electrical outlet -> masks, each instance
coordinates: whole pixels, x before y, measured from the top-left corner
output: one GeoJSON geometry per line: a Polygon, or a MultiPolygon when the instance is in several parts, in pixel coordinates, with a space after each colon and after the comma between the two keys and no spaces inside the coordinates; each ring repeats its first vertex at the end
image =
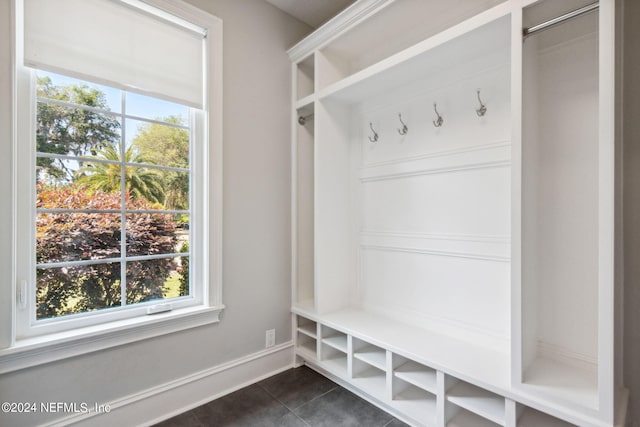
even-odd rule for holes
{"type": "Polygon", "coordinates": [[[275,329],[271,329],[266,331],[266,341],[265,348],[273,347],[275,344],[275,329]]]}

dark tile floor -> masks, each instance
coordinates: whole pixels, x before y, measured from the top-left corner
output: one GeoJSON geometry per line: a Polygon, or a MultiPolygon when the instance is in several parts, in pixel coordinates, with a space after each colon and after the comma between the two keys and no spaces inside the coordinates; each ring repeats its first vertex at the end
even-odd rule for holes
{"type": "Polygon", "coordinates": [[[237,427],[251,426],[314,427],[356,426],[377,427],[398,427],[406,425],[389,414],[374,406],[307,367],[291,369],[227,395],[156,425],[162,427],[194,426],[237,427]]]}

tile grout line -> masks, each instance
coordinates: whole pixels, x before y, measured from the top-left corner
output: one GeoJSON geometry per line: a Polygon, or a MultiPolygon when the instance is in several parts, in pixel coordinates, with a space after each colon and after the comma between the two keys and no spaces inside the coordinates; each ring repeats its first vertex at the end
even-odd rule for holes
{"type": "Polygon", "coordinates": [[[305,426],[307,426],[311,427],[312,426],[308,423],[302,418],[299,415],[292,411],[290,411],[296,418],[303,422],[305,426]]]}
{"type": "MultiPolygon", "coordinates": [[[[265,387],[261,383],[260,385],[261,381],[255,384],[261,388],[268,394],[295,415],[299,418],[294,411],[319,398],[323,396],[340,387],[338,384],[334,383],[334,387],[323,393],[305,402],[294,408],[290,408],[288,405],[283,402],[273,394],[265,387]]],[[[305,422],[307,425],[309,424],[305,422]]]]}
{"type": "Polygon", "coordinates": [[[331,389],[323,393],[304,403],[292,410],[292,412],[299,409],[316,400],[330,393],[340,387],[339,385],[337,385],[331,389]]]}

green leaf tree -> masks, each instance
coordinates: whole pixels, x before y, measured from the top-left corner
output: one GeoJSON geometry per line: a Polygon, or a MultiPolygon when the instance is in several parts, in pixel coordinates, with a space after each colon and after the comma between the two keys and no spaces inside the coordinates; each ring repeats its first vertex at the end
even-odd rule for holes
{"type": "MultiPolygon", "coordinates": [[[[180,168],[189,168],[189,134],[187,130],[155,123],[150,123],[141,127],[139,132],[132,142],[133,147],[147,163],[180,168]]],[[[176,210],[187,210],[189,203],[189,185],[188,174],[172,171],[158,171],[165,194],[164,205],[167,209],[176,210]]],[[[183,125],[182,118],[175,116],[169,116],[158,120],[177,125],[183,125]]]]}
{"type": "MultiPolygon", "coordinates": [[[[143,167],[133,166],[124,166],[126,192],[134,199],[144,198],[150,202],[162,204],[165,199],[165,193],[162,187],[162,177],[158,171],[143,167]]],[[[85,186],[91,191],[116,192],[121,189],[121,165],[116,163],[93,162],[89,161],[76,173],[78,183],[85,186]]],[[[117,162],[121,161],[119,149],[112,145],[108,145],[96,151],[96,159],[117,162]]],[[[134,151],[134,147],[130,146],[125,153],[124,162],[129,163],[141,163],[144,159],[134,151]]]]}
{"type": "MultiPolygon", "coordinates": [[[[120,135],[120,123],[112,116],[91,111],[38,101],[37,108],[36,139],[36,147],[38,152],[77,156],[83,156],[93,154],[98,150],[118,142],[120,135]]],[[[99,90],[85,85],[74,84],[70,85],[54,85],[49,77],[38,77],[37,82],[37,97],[108,110],[105,94],[99,90]]],[[[50,181],[61,183],[70,183],[73,179],[73,170],[70,170],[63,160],[41,157],[37,157],[38,181],[45,177],[50,181]]]]}

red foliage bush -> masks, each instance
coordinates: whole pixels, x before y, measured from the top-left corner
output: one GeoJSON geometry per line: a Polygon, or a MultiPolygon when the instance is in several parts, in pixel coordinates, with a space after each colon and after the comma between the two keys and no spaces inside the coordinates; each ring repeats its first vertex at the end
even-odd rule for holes
{"type": "MultiPolygon", "coordinates": [[[[93,261],[89,264],[60,267],[42,267],[37,269],[37,318],[45,318],[117,306],[121,305],[121,264],[118,260],[106,262],[100,260],[121,257],[121,213],[39,213],[36,222],[36,263],[43,264],[76,261],[93,261]]],[[[165,214],[136,213],[126,215],[126,246],[127,256],[166,254],[176,252],[176,226],[171,215],[165,214]]],[[[38,208],[92,210],[119,210],[121,205],[120,193],[91,192],[76,185],[53,187],[38,183],[36,204],[38,208]]],[[[163,286],[169,274],[174,268],[172,258],[126,262],[127,287],[126,292],[126,305],[163,297],[163,286]]],[[[128,210],[153,210],[156,206],[143,199],[132,200],[127,194],[124,201],[128,210]]]]}

